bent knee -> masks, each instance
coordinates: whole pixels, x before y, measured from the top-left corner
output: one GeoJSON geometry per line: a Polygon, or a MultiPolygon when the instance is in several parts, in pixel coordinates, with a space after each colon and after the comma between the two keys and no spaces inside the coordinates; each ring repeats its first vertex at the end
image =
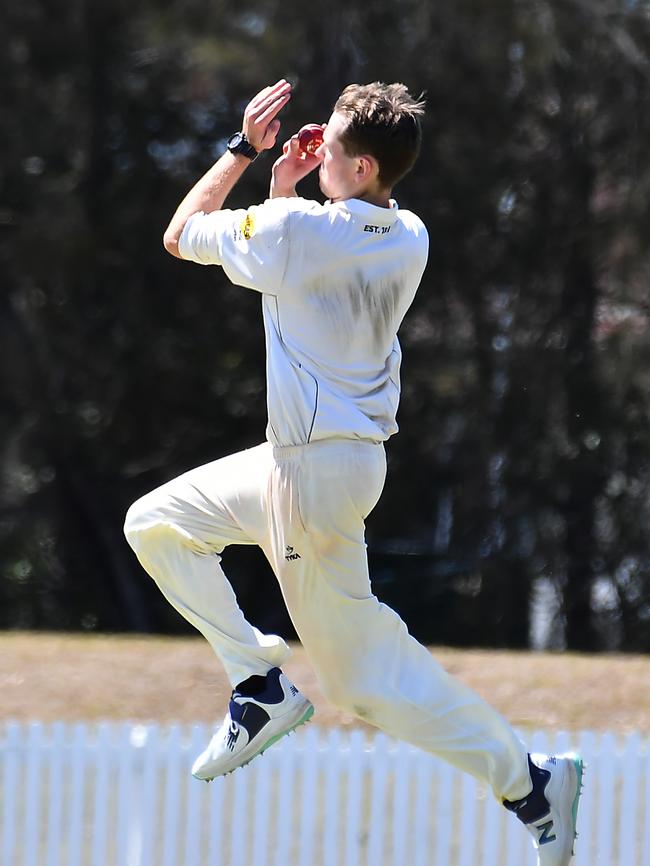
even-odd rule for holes
{"type": "Polygon", "coordinates": [[[129,544],[139,558],[146,557],[149,552],[166,547],[167,549],[183,547],[192,549],[199,554],[218,552],[198,537],[192,529],[170,505],[169,500],[155,491],[133,503],[128,510],[125,519],[123,530],[129,544]]]}
{"type": "Polygon", "coordinates": [[[123,529],[126,538],[130,545],[133,546],[136,538],[142,532],[155,527],[160,524],[160,516],[158,511],[151,499],[151,494],[147,494],[134,502],[129,508],[126,514],[123,529]]]}

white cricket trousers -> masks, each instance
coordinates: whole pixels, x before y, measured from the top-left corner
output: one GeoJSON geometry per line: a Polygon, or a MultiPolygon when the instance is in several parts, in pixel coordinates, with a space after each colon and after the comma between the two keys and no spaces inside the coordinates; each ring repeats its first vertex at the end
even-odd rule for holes
{"type": "Polygon", "coordinates": [[[141,498],[128,511],[124,532],[140,561],[173,606],[206,637],[222,663],[233,686],[254,674],[263,674],[284,662],[290,650],[279,636],[262,634],[246,621],[220,565],[220,554],[228,544],[257,544],[262,548],[278,579],[289,614],[325,694],[333,704],[395,736],[440,757],[491,786],[496,798],[519,799],[531,791],[526,749],[503,718],[471,690],[448,675],[425,648],[412,637],[398,615],[373,595],[369,578],[363,523],[379,498],[385,481],[386,464],[383,444],[334,438],[301,446],[277,448],[267,443],[191,470],[141,498]]]}

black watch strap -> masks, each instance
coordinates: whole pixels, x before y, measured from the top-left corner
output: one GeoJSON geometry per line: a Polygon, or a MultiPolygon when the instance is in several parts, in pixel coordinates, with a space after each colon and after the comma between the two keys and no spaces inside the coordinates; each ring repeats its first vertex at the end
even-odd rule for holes
{"type": "Polygon", "coordinates": [[[232,154],[242,154],[253,162],[259,154],[258,152],[250,143],[243,132],[236,132],[228,138],[227,147],[232,154]]]}

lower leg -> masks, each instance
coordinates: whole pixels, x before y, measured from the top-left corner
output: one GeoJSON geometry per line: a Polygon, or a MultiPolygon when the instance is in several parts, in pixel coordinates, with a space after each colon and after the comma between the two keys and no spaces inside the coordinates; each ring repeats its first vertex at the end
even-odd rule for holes
{"type": "Polygon", "coordinates": [[[526,749],[506,721],[474,692],[447,674],[426,649],[413,638],[395,612],[372,597],[358,600],[333,598],[334,609],[328,613],[322,590],[317,606],[319,623],[326,623],[324,628],[313,622],[299,630],[304,644],[328,698],[334,703],[386,732],[446,760],[490,786],[498,799],[517,799],[525,796],[531,788],[526,749]]]}
{"type": "Polygon", "coordinates": [[[246,621],[238,605],[234,592],[219,563],[219,556],[204,550],[171,525],[160,524],[138,529],[129,526],[127,521],[126,532],[127,538],[143,567],[155,581],[166,598],[179,613],[204,635],[223,665],[233,687],[253,674],[265,674],[272,668],[281,665],[289,655],[289,648],[278,635],[264,635],[246,621]]]}

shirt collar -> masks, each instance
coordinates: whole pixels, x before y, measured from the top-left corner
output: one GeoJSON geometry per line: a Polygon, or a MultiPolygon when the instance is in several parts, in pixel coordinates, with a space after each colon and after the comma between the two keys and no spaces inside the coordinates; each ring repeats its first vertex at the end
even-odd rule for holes
{"type": "Polygon", "coordinates": [[[329,207],[345,210],[353,214],[368,220],[373,224],[392,224],[396,219],[399,208],[396,199],[390,199],[390,207],[388,208],[377,206],[363,200],[354,198],[333,202],[327,201],[329,207]]]}

